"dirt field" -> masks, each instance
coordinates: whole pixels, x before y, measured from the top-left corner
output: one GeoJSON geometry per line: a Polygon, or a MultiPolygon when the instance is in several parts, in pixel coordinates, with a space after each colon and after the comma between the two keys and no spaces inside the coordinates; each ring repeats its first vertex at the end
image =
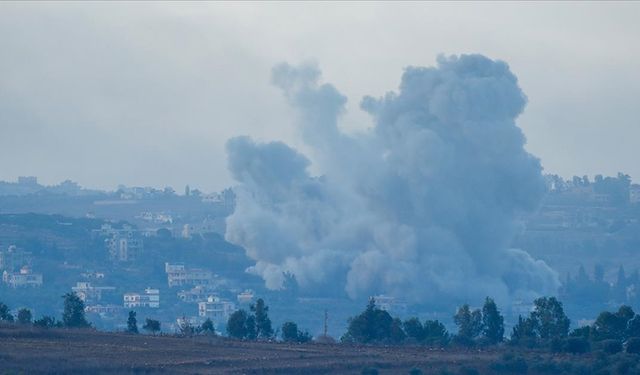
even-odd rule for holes
{"type": "Polygon", "coordinates": [[[480,369],[496,357],[495,353],[429,351],[425,348],[409,347],[373,347],[309,344],[299,345],[259,342],[243,342],[218,338],[207,339],[203,337],[189,338],[162,336],[133,335],[76,330],[22,328],[15,326],[0,327],[0,373],[21,373],[30,374],[53,373],[147,373],[187,374],[202,373],[227,374],[326,374],[331,373],[360,374],[363,368],[374,367],[382,374],[407,374],[413,367],[418,367],[427,373],[443,368],[458,368],[462,362],[480,369]]]}
{"type": "Polygon", "coordinates": [[[120,333],[97,332],[89,330],[40,329],[14,326],[0,326],[0,374],[40,374],[44,373],[89,374],[119,373],[216,374],[360,374],[364,368],[376,368],[380,374],[408,374],[412,368],[419,368],[426,374],[450,373],[455,374],[487,373],[491,363],[500,358],[501,354],[495,351],[432,350],[422,347],[380,347],[312,344],[296,345],[262,342],[244,342],[220,338],[131,335],[120,333]]]}

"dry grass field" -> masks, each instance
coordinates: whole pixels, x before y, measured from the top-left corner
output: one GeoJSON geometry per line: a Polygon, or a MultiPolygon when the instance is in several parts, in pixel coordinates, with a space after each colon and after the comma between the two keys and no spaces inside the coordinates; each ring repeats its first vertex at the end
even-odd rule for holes
{"type": "Polygon", "coordinates": [[[495,350],[485,351],[456,349],[432,350],[422,347],[403,346],[399,347],[308,344],[297,345],[273,342],[245,342],[216,337],[188,337],[131,335],[120,333],[97,332],[92,330],[41,329],[15,325],[0,326],[0,374],[120,374],[124,373],[209,374],[360,374],[364,368],[376,368],[380,374],[408,374],[411,369],[419,368],[426,374],[477,374],[492,373],[491,364],[500,360],[502,353],[495,350]]]}

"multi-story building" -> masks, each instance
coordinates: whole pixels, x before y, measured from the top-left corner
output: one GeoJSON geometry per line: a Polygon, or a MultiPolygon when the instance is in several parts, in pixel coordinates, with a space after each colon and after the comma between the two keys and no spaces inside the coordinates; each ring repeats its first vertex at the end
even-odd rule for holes
{"type": "Polygon", "coordinates": [[[111,292],[115,291],[115,287],[105,286],[100,287],[94,286],[89,282],[77,282],[75,286],[71,288],[78,296],[82,300],[87,304],[91,304],[102,300],[102,292],[111,292]]]}
{"type": "Polygon", "coordinates": [[[208,296],[207,301],[199,302],[198,305],[198,313],[199,317],[204,318],[210,318],[214,323],[219,324],[226,322],[231,314],[236,310],[235,304],[234,303],[220,298],[216,296],[208,296]]]}
{"type": "Polygon", "coordinates": [[[210,285],[213,279],[213,275],[211,271],[195,268],[186,268],[184,264],[175,264],[165,263],[165,271],[167,275],[168,283],[169,287],[188,285],[198,286],[199,285],[210,285]]]}
{"type": "Polygon", "coordinates": [[[182,290],[177,293],[178,298],[183,302],[190,303],[201,302],[206,300],[210,295],[214,294],[215,288],[209,285],[197,285],[190,289],[186,290],[182,290]]]}
{"type": "Polygon", "coordinates": [[[12,288],[27,287],[38,287],[42,286],[43,282],[43,278],[42,274],[37,274],[32,272],[28,266],[23,266],[19,272],[9,272],[5,270],[3,273],[3,282],[7,284],[12,288]]]}
{"type": "Polygon", "coordinates": [[[105,237],[105,244],[111,259],[116,261],[125,262],[135,261],[141,254],[144,248],[142,239],[138,231],[127,225],[124,225],[122,229],[114,229],[108,224],[104,224],[101,228],[102,229],[94,231],[98,236],[105,237]]]}
{"type": "Polygon", "coordinates": [[[160,304],[160,294],[158,289],[151,288],[147,288],[143,293],[134,293],[136,292],[125,293],[123,297],[124,303],[124,308],[135,308],[140,307],[155,308],[159,308],[160,304]]]}

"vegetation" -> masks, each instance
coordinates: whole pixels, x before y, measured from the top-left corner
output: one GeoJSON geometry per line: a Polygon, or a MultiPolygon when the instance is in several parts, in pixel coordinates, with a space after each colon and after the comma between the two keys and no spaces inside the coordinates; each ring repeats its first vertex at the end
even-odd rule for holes
{"type": "Polygon", "coordinates": [[[84,308],[85,308],[83,301],[79,298],[75,292],[71,292],[73,293],[68,293],[63,296],[64,300],[64,310],[62,318],[63,325],[68,328],[81,328],[90,327],[90,323],[86,320],[84,308]]]}
{"type": "Polygon", "coordinates": [[[14,318],[9,311],[9,309],[7,305],[3,303],[0,302],[0,321],[13,322],[14,318]]]}
{"type": "Polygon", "coordinates": [[[227,332],[230,337],[241,339],[255,340],[256,339],[271,339],[274,334],[271,321],[268,315],[268,308],[263,299],[258,299],[255,304],[250,306],[251,313],[241,309],[233,313],[229,318],[227,324],[227,332]]]}
{"type": "Polygon", "coordinates": [[[32,320],[32,314],[30,310],[26,308],[23,308],[18,311],[17,318],[18,323],[23,324],[31,324],[32,320]]]}
{"type": "Polygon", "coordinates": [[[267,339],[272,337],[274,332],[273,331],[270,318],[268,316],[268,306],[265,305],[264,300],[260,298],[256,302],[255,304],[251,305],[250,309],[254,314],[255,324],[255,328],[256,338],[267,339]]]}
{"type": "MultiPolygon", "coordinates": [[[[469,362],[459,362],[454,373],[442,367],[439,373],[472,374],[484,373],[511,374],[640,374],[640,317],[630,306],[621,306],[616,312],[605,311],[599,314],[592,325],[577,328],[569,332],[570,321],[564,311],[562,303],[553,297],[544,297],[534,300],[534,308],[527,317],[520,316],[505,346],[504,318],[494,300],[487,296],[481,309],[473,309],[467,304],[460,306],[453,317],[458,330],[453,336],[448,333],[444,325],[436,320],[421,320],[415,317],[402,321],[377,306],[374,298],[369,301],[363,312],[349,319],[347,331],[341,340],[346,343],[397,345],[408,344],[443,348],[453,344],[453,349],[442,351],[456,353],[455,346],[497,345],[498,357],[490,357],[480,364],[469,362]]],[[[227,323],[227,332],[230,337],[246,340],[271,339],[275,335],[268,315],[269,307],[259,298],[249,311],[239,310],[233,313],[227,323]]],[[[18,310],[13,327],[28,325],[45,328],[58,327],[72,328],[89,326],[85,319],[82,301],[73,292],[64,296],[64,311],[61,322],[47,315],[32,321],[31,311],[25,308],[18,310]]],[[[279,329],[282,340],[289,343],[304,343],[312,340],[308,332],[300,330],[294,321],[286,321],[279,329]]],[[[215,335],[215,327],[210,319],[195,327],[184,317],[181,327],[182,335],[203,334],[215,335]]],[[[160,321],[147,318],[142,329],[153,334],[160,332],[160,321]]],[[[138,333],[136,311],[130,311],[127,323],[127,332],[138,333]]],[[[6,304],[0,303],[0,317],[5,321],[13,321],[14,317],[6,304]]],[[[411,373],[420,373],[418,368],[410,368],[411,373]]],[[[366,367],[370,374],[376,368],[366,367]]]]}
{"type": "Polygon", "coordinates": [[[62,327],[62,323],[61,322],[57,322],[55,318],[54,317],[46,316],[41,317],[41,318],[34,321],[32,325],[43,328],[62,327]]]}
{"type": "Polygon", "coordinates": [[[127,332],[130,333],[135,334],[139,333],[136,316],[137,315],[135,311],[129,311],[128,315],[127,326],[127,332]]]}
{"type": "Polygon", "coordinates": [[[286,322],[282,325],[281,332],[283,341],[288,342],[292,342],[303,343],[311,341],[312,337],[307,331],[302,331],[298,329],[298,325],[293,322],[286,322]]]}
{"type": "Polygon", "coordinates": [[[155,320],[147,318],[145,321],[145,323],[142,328],[146,331],[151,333],[155,335],[155,334],[161,330],[161,323],[157,320],[155,320]]]}
{"type": "Polygon", "coordinates": [[[199,332],[204,334],[211,335],[215,335],[216,333],[215,328],[213,322],[210,318],[207,318],[201,325],[199,328],[199,332]]]}

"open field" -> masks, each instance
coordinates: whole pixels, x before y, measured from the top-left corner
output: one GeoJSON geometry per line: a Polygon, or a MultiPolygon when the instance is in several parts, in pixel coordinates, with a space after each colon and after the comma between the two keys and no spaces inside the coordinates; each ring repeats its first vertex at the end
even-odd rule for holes
{"type": "Polygon", "coordinates": [[[471,367],[481,374],[490,373],[490,364],[501,358],[502,353],[498,351],[432,350],[422,347],[384,347],[311,344],[295,345],[280,343],[235,341],[221,338],[133,335],[99,332],[88,330],[40,329],[14,325],[0,327],[0,374],[11,373],[38,374],[48,373],[95,374],[113,373],[222,374],[360,374],[363,368],[372,367],[378,369],[380,374],[407,374],[414,367],[422,369],[425,374],[441,374],[444,368],[452,374],[472,373],[471,367]]]}

